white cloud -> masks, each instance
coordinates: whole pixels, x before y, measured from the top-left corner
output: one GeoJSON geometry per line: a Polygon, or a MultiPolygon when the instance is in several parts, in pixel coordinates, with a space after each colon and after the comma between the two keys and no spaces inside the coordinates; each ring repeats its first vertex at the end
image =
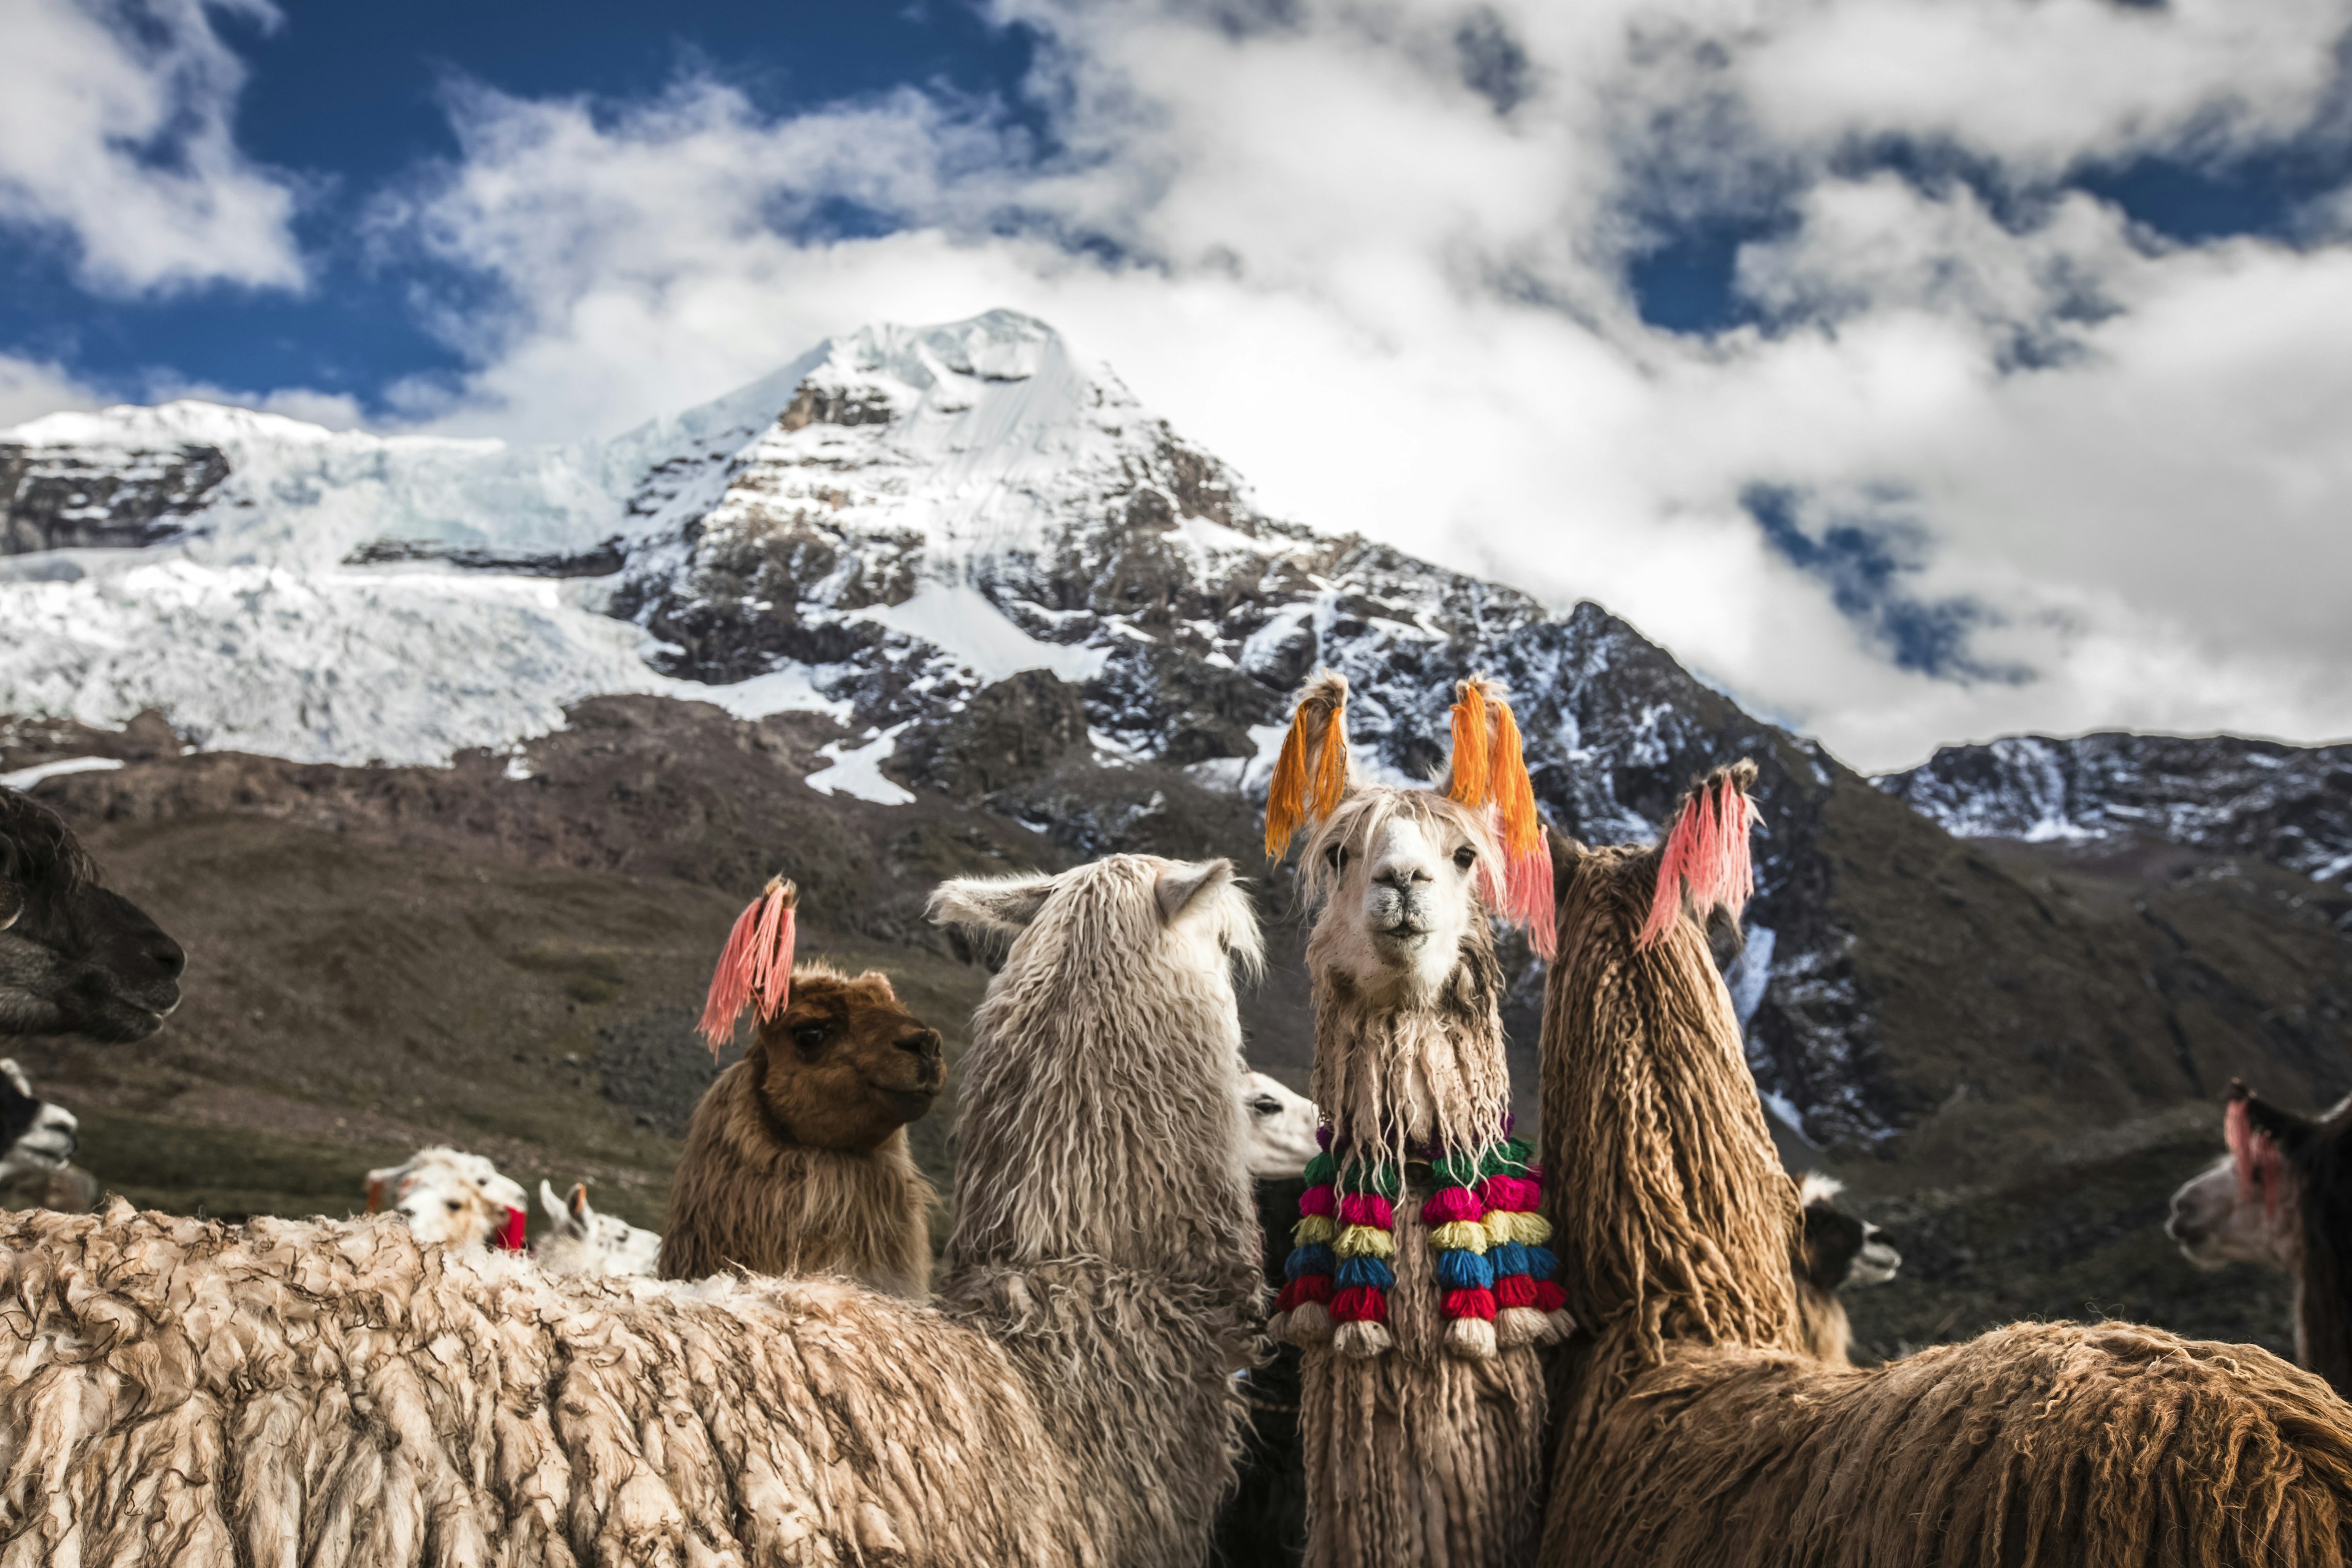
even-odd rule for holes
{"type": "Polygon", "coordinates": [[[2352,468],[2334,426],[2352,401],[2352,248],[2162,245],[2090,196],[2035,194],[2053,171],[2147,149],[2241,149],[2319,115],[2352,6],[2305,0],[2137,8],[2078,0],[1685,0],[1487,6],[1301,0],[1256,20],[1235,0],[1223,7],[1021,5],[1045,37],[1038,89],[1054,113],[1050,155],[990,106],[909,91],[775,121],[707,81],[632,107],[465,94],[455,106],[465,152],[383,213],[383,233],[493,278],[502,303],[447,325],[482,357],[463,380],[407,389],[411,414],[439,427],[554,437],[614,428],[720,392],[864,320],[943,321],[1003,303],[1054,320],[1191,435],[1235,462],[1274,509],[1328,529],[1353,529],[1566,599],[1594,596],[1765,710],[1791,716],[1864,766],[1907,763],[1937,742],[2025,728],[2228,728],[2311,738],[2352,733],[2352,626],[2339,607],[2352,568],[2352,468]],[[1758,483],[1807,498],[1809,526],[1893,514],[1916,536],[1888,584],[1900,604],[1977,605],[1969,652],[1979,667],[2027,666],[2032,680],[1958,679],[1901,666],[1879,621],[1841,615],[1826,583],[1774,551],[1739,501],[1758,483]],[[1662,210],[1743,190],[1772,192],[1793,226],[1742,255],[1740,279],[1773,326],[1702,341],[1653,332],[1633,312],[1623,254],[1662,210]],[[1960,148],[2012,197],[1995,213],[1968,185],[1840,172],[1838,151],[1890,135],[1960,148]],[[885,238],[828,238],[816,219],[843,201],[881,216],[885,238]]]}
{"type": "Polygon", "coordinates": [[[59,364],[0,354],[0,428],[5,428],[55,411],[94,407],[105,401],[59,364]]]}
{"type": "Polygon", "coordinates": [[[246,74],[241,62],[213,31],[208,11],[232,12],[271,25],[279,14],[264,0],[17,0],[7,8],[5,48],[0,48],[0,223],[65,237],[74,247],[80,281],[100,292],[134,294],[215,281],[263,287],[299,287],[305,272],[289,226],[296,200],[287,180],[254,165],[236,146],[231,116],[246,74]]]}

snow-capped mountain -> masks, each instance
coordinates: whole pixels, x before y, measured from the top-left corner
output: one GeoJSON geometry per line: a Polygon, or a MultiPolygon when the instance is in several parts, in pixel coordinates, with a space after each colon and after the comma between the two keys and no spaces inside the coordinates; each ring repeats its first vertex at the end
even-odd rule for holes
{"type": "MultiPolygon", "coordinates": [[[[798,711],[831,736],[807,786],[887,808],[931,789],[1026,825],[1077,854],[1121,847],[1166,798],[1153,783],[1111,806],[1070,786],[1069,758],[1090,777],[1146,776],[1231,802],[1264,789],[1291,689],[1318,664],[1347,673],[1359,765],[1389,777],[1424,777],[1442,763],[1453,681],[1482,668],[1513,690],[1538,796],[1559,826],[1592,842],[1647,838],[1692,775],[1735,754],[1756,758],[1766,830],[1746,946],[1728,974],[1767,1098],[1817,1139],[1872,1142],[1946,1099],[1947,1062],[1890,1069],[1873,997],[1913,1005],[1856,967],[1858,909],[1919,909],[1920,888],[1870,882],[1908,844],[1921,864],[1951,845],[1810,742],[1753,719],[1597,605],[1558,608],[1352,536],[1332,536],[1258,512],[1241,481],[1042,322],[1000,310],[941,327],[867,327],[713,403],[608,440],[554,447],[346,433],[198,403],[51,416],[0,437],[0,712],[117,726],[152,708],[194,745],[314,762],[440,763],[478,747],[517,752],[588,697],[635,693],[715,701],[743,719],[798,711]]],[[[1990,831],[1969,803],[2010,792],[2025,837],[2048,814],[2015,768],[1979,788],[1939,758],[1889,787],[1965,832],[1990,831]]],[[[1525,967],[1517,1001],[1532,1007],[1536,971],[1525,967]]]]}
{"type": "Polygon", "coordinates": [[[2155,839],[2221,853],[2257,856],[2324,882],[2352,879],[2352,745],[2302,747],[2227,736],[2193,738],[2100,732],[2077,738],[2010,737],[1984,744],[1940,748],[1926,764],[1873,781],[1958,836],[2084,845],[2132,838],[2155,839]]]}

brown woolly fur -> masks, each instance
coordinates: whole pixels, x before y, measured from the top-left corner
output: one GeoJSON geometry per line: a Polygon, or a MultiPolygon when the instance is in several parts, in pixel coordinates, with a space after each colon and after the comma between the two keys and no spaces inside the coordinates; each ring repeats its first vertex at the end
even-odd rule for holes
{"type": "MultiPolygon", "coordinates": [[[[1211,1504],[1230,1475],[1241,1367],[1260,1289],[1234,1081],[1240,1037],[1227,947],[1253,948],[1255,930],[1226,868],[1128,858],[1082,868],[1045,883],[975,1031],[959,1183],[967,1203],[936,1307],[835,1279],[719,1277],[697,1282],[552,1279],[525,1259],[424,1247],[397,1221],[255,1222],[243,1229],[130,1212],[0,1219],[0,1563],[408,1565],[821,1564],[1195,1566],[1206,1556],[1211,1504]]],[[[954,884],[940,894],[950,912],[976,895],[954,884]]]]}
{"type": "Polygon", "coordinates": [[[1474,1568],[1526,1563],[1539,1520],[1545,1389],[1533,1344],[1508,1345],[1475,1360],[1447,1352],[1433,1253],[1420,1209],[1434,1187],[1426,1162],[1408,1161],[1408,1142],[1475,1151],[1498,1142],[1509,1092],[1498,1006],[1503,985],[1489,922],[1476,900],[1477,871],[1501,863],[1485,816],[1431,790],[1360,789],[1315,831],[1302,855],[1307,895],[1322,908],[1307,947],[1317,1015],[1313,1099],[1367,1153],[1403,1166],[1386,1321],[1394,1347],[1367,1360],[1342,1353],[1328,1342],[1302,1345],[1301,1416],[1308,1498],[1308,1563],[1321,1568],[1474,1568]],[[1438,875],[1455,877],[1457,948],[1434,990],[1366,994],[1363,880],[1392,825],[1435,847],[1438,875]],[[1456,846],[1473,850],[1473,865],[1455,870],[1456,846]]]}
{"type": "Polygon", "coordinates": [[[760,1022],[744,1058],[726,1069],[698,1104],[672,1188],[661,1253],[661,1277],[692,1279],[735,1268],[760,1274],[838,1273],[894,1294],[920,1298],[929,1288],[929,1215],[937,1194],[914,1164],[903,1124],[926,1112],[945,1080],[939,1035],[905,1012],[886,976],[872,972],[852,978],[820,964],[803,964],[793,972],[789,1005],[774,1019],[760,1022]]]}
{"type": "Polygon", "coordinates": [[[1635,947],[1657,886],[1655,851],[1584,848],[1554,839],[1562,955],[1548,984],[1543,1037],[1543,1146],[1561,1279],[1585,1327],[1554,1372],[1562,1408],[1541,1557],[1546,1565],[1949,1565],[2341,1564],[2352,1548],[2352,1413],[2321,1382],[2252,1347],[2197,1343],[2132,1325],[2021,1324],[1873,1370],[1829,1367],[1801,1353],[1791,1281],[1799,1194],[1774,1158],[1732,1013],[1695,911],[1683,910],[1655,948],[1635,947]]]}

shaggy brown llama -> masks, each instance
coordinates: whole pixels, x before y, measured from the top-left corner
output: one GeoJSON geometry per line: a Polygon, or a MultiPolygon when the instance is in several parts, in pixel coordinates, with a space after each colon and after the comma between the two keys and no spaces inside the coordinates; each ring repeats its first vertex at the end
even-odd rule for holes
{"type": "Polygon", "coordinates": [[[1901,1257],[1877,1226],[1840,1209],[1835,1203],[1843,1184],[1817,1173],[1807,1173],[1797,1181],[1802,1219],[1794,1280],[1801,1341],[1807,1353],[1837,1366],[1851,1361],[1852,1324],[1838,1292],[1887,1282],[1900,1268],[1901,1257]]]}
{"type": "Polygon", "coordinates": [[[776,1016],[757,1019],[746,1054],[719,1075],[697,1106],[673,1183],[663,1233],[658,1273],[664,1279],[697,1279],[736,1268],[758,1274],[839,1274],[899,1295],[919,1299],[929,1289],[931,1261],[929,1221],[937,1194],[914,1163],[904,1126],[927,1112],[946,1081],[940,1036],[905,1010],[887,976],[872,971],[852,977],[824,964],[802,963],[792,969],[790,1000],[776,1016]]]}
{"type": "Polygon", "coordinates": [[[940,912],[1020,930],[978,1016],[966,1068],[956,1226],[934,1306],[833,1279],[719,1277],[698,1282],[551,1279],[523,1258],[426,1247],[392,1221],[209,1223],[130,1212],[0,1216],[0,1558],[9,1562],[532,1565],[737,1563],[1198,1567],[1235,1445],[1234,1372],[1249,1359],[1258,1279],[1233,1076],[1241,1037],[1231,969],[1255,961],[1256,926],[1228,868],[1121,855],[1051,878],[944,887],[940,912]]]}
{"type": "Polygon", "coordinates": [[[0,786],[0,1037],[77,1034],[105,1043],[128,1043],[152,1036],[178,1005],[185,954],[142,910],[100,885],[95,864],[57,814],[14,789],[0,786]]]}
{"type": "Polygon", "coordinates": [[[1548,982],[1543,1034],[1542,1132],[1563,1280],[1583,1327],[1555,1370],[1558,1426],[1543,1564],[1770,1565],[2342,1563],[2352,1534],[2352,1412],[2318,1380],[2253,1347],[2195,1342],[2132,1324],[2021,1323],[1870,1370],[1829,1367],[1801,1354],[1790,1264],[1799,1221],[1798,1193],[1774,1156],[1730,1002],[1707,949],[1702,920],[1744,896],[1748,763],[1699,785],[1662,850],[1554,843],[1561,956],[1548,982]]]}
{"type": "Polygon", "coordinates": [[[2234,1079],[2225,1110],[2225,1135],[2231,1150],[2216,1166],[2176,1193],[2167,1227],[2191,1262],[2209,1269],[2239,1259],[2266,1262],[2287,1271],[2295,1280],[2295,1348],[2299,1364],[2326,1379],[2339,1394],[2352,1396],[2352,1274],[2343,1255],[2352,1237],[2352,1098],[2316,1116],[2305,1116],[2264,1100],[2234,1079]]]}
{"type": "MultiPolygon", "coordinates": [[[[1328,1568],[1498,1567],[1525,1562],[1539,1522],[1545,1385],[1534,1346],[1566,1329],[1530,1278],[1527,1260],[1544,1240],[1524,1146],[1507,1142],[1509,1088],[1499,1009],[1502,978],[1486,899],[1505,905],[1516,872],[1491,784],[1527,791],[1516,730],[1496,691],[1479,681],[1461,686],[1452,792],[1353,784],[1348,774],[1344,679],[1325,671],[1303,689],[1269,803],[1268,850],[1278,853],[1294,820],[1310,827],[1300,857],[1302,898],[1318,912],[1306,950],[1317,1015],[1312,1097],[1329,1121],[1329,1152],[1310,1165],[1280,1311],[1269,1331],[1299,1346],[1308,1563],[1328,1568]],[[1506,1253],[1515,1265],[1507,1284],[1496,1265],[1506,1253]]],[[[1523,802],[1527,844],[1549,880],[1529,795],[1523,802]]]]}

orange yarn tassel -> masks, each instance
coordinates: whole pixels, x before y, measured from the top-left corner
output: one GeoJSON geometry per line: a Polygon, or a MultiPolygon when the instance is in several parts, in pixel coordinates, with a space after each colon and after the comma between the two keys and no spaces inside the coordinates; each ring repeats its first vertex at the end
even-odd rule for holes
{"type": "Polygon", "coordinates": [[[755,1005],[759,1021],[771,1021],[788,1003],[795,936],[796,885],[782,877],[771,879],[761,894],[738,917],[714,973],[698,1030],[709,1043],[714,1058],[733,1035],[744,1007],[755,1005]]]}
{"type": "Polygon", "coordinates": [[[1345,720],[1345,702],[1332,708],[1326,725],[1318,757],[1312,806],[1313,817],[1318,821],[1336,812],[1346,793],[1349,750],[1345,720]]]}
{"type": "Polygon", "coordinates": [[[1522,736],[1508,701],[1481,675],[1457,685],[1458,700],[1453,710],[1454,747],[1450,798],[1473,808],[1490,807],[1505,862],[1500,879],[1483,877],[1481,894],[1500,915],[1527,928],[1532,948],[1548,960],[1555,953],[1554,896],[1550,862],[1525,761],[1522,736]]]}
{"type": "Polygon", "coordinates": [[[1753,810],[1739,781],[1727,773],[1700,785],[1689,797],[1665,841],[1652,909],[1636,942],[1637,949],[1652,946],[1670,930],[1685,902],[1702,918],[1715,908],[1727,909],[1736,922],[1754,890],[1748,840],[1753,810]]]}
{"type": "Polygon", "coordinates": [[[1489,723],[1485,691],[1481,683],[1475,679],[1459,684],[1459,699],[1452,710],[1453,750],[1449,796],[1457,803],[1475,807],[1484,805],[1489,795],[1489,723]]]}
{"type": "Polygon", "coordinates": [[[1349,757],[1345,717],[1347,689],[1344,678],[1326,670],[1310,680],[1298,698],[1270,784],[1266,810],[1265,847],[1269,859],[1280,859],[1298,829],[1338,810],[1348,787],[1349,757]]]}

